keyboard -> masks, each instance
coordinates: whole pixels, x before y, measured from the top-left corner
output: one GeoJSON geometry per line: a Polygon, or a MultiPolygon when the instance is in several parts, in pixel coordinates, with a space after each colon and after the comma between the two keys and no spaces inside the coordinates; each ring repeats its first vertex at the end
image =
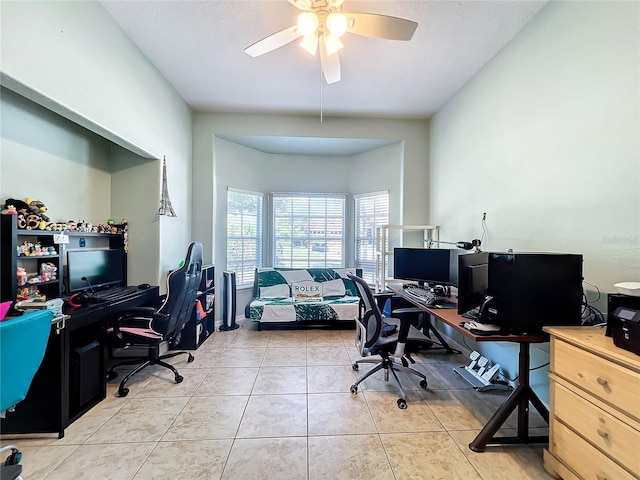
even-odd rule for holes
{"type": "Polygon", "coordinates": [[[96,291],[94,295],[98,300],[105,301],[112,301],[129,296],[138,291],[138,287],[132,287],[122,286],[120,287],[116,286],[100,291],[96,291]]]}
{"type": "Polygon", "coordinates": [[[448,307],[457,305],[456,303],[445,297],[438,296],[429,290],[414,284],[404,284],[403,287],[404,292],[408,294],[426,306],[443,306],[448,307]]]}

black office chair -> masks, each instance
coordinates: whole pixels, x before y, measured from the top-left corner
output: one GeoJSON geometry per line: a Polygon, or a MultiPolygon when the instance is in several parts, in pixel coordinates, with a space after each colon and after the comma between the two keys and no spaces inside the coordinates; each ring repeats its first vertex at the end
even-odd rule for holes
{"type": "Polygon", "coordinates": [[[124,397],[130,392],[125,385],[130,378],[150,365],[159,365],[171,370],[174,374],[176,383],[180,383],[184,380],[176,368],[163,360],[183,354],[188,355],[188,363],[195,359],[189,352],[180,351],[159,356],[161,342],[167,341],[170,348],[178,344],[180,340],[181,331],[192,315],[194,310],[202,272],[202,243],[193,242],[189,245],[184,264],[179,268],[170,272],[167,278],[167,294],[161,306],[157,309],[146,307],[135,308],[121,316],[108,331],[112,348],[144,347],[149,350],[146,358],[128,359],[112,366],[108,373],[108,379],[117,378],[116,368],[125,365],[135,365],[144,361],[121,381],[118,392],[119,396],[124,397]]]}
{"type": "Polygon", "coordinates": [[[428,383],[424,374],[410,367],[408,363],[415,363],[410,354],[421,345],[430,345],[433,341],[412,326],[409,318],[400,319],[383,317],[368,285],[362,278],[349,274],[347,275],[356,285],[360,299],[360,313],[356,321],[356,335],[355,342],[361,356],[379,355],[382,359],[364,359],[358,360],[352,364],[353,370],[359,370],[359,363],[372,363],[377,365],[359,379],[350,388],[351,394],[357,394],[359,384],[374,373],[382,369],[384,370],[384,380],[388,381],[390,371],[400,390],[400,396],[397,401],[398,407],[402,409],[407,408],[406,395],[401,385],[396,372],[400,371],[412,374],[421,378],[419,385],[422,389],[427,389],[428,383]]]}

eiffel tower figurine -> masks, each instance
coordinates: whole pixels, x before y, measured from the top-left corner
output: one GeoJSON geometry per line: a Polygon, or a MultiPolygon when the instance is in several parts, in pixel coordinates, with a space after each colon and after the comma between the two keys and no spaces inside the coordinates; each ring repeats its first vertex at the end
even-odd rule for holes
{"type": "Polygon", "coordinates": [[[163,215],[173,217],[177,217],[175,211],[173,210],[169,196],[167,184],[166,159],[163,155],[163,166],[162,185],[162,189],[160,207],[158,211],[158,215],[163,215]]]}

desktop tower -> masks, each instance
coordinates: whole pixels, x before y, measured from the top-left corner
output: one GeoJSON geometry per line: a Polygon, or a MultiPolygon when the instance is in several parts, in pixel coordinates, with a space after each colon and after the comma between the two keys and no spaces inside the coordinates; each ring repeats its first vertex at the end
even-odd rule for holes
{"type": "Polygon", "coordinates": [[[482,322],[498,324],[504,332],[519,334],[539,334],[543,326],[552,325],[580,325],[582,318],[582,303],[583,299],[582,280],[582,254],[534,253],[489,253],[488,268],[488,299],[482,309],[482,322]]]}
{"type": "Polygon", "coordinates": [[[223,272],[223,289],[222,322],[220,327],[220,331],[224,331],[237,329],[239,327],[237,324],[235,319],[236,315],[236,272],[223,272]]]}
{"type": "Polygon", "coordinates": [[[100,393],[100,384],[102,376],[100,361],[101,350],[98,342],[94,341],[84,346],[76,348],[71,352],[70,375],[70,404],[75,409],[80,408],[97,397],[100,393]]]}

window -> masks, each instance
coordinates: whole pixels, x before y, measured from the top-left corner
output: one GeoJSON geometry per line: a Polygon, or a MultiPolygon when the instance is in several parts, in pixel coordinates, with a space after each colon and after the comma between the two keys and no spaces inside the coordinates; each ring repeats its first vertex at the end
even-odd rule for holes
{"type": "Polygon", "coordinates": [[[375,242],[376,228],[382,225],[388,224],[389,206],[389,196],[387,191],[374,193],[358,195],[355,196],[355,264],[356,268],[361,268],[363,277],[366,281],[372,284],[375,282],[376,265],[375,242]]]}
{"type": "Polygon", "coordinates": [[[273,194],[273,231],[274,267],[304,268],[315,267],[331,267],[335,268],[344,267],[344,232],[346,195],[280,194],[273,194]]]}
{"type": "Polygon", "coordinates": [[[229,188],[227,196],[227,270],[236,272],[236,280],[238,285],[253,283],[255,267],[262,267],[263,201],[263,194],[233,189],[229,188]]]}

